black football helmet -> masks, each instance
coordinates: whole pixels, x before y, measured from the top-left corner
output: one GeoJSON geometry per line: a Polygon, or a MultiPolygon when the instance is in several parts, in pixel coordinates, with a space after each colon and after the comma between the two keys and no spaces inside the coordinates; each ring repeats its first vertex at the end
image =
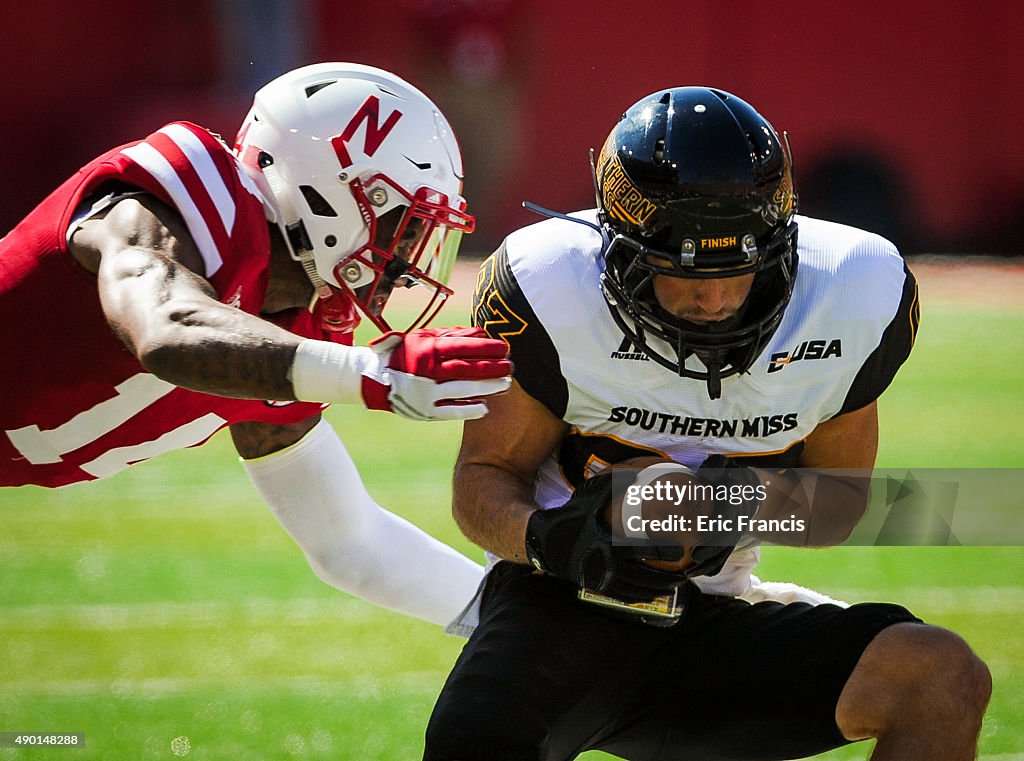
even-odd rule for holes
{"type": "Polygon", "coordinates": [[[721,379],[747,371],[778,327],[791,295],[797,266],[795,208],[790,152],[771,125],[746,102],[724,91],[703,87],[682,87],[658,91],[638,101],[625,112],[608,137],[594,167],[599,220],[608,238],[602,289],[615,321],[640,352],[682,376],[705,381],[711,399],[721,396],[721,379]],[[657,303],[652,282],[656,275],[684,278],[726,278],[754,273],[752,289],[738,314],[721,322],[700,325],[672,316],[657,303]],[[685,362],[694,353],[706,369],[687,369],[685,362]],[[661,351],[649,343],[652,336],[670,345],[672,352],[661,351]]]}

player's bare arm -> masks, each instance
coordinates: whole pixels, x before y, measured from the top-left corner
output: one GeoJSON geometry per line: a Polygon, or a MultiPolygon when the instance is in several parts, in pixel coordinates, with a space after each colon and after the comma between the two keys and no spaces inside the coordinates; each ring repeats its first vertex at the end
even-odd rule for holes
{"type": "Polygon", "coordinates": [[[527,562],[524,544],[528,519],[538,507],[533,498],[534,479],[539,465],[557,448],[569,427],[522,389],[517,383],[513,383],[511,391],[489,402],[490,413],[483,419],[467,421],[464,427],[462,444],[454,472],[453,514],[458,524],[467,537],[483,548],[503,558],[523,563],[527,562]]]}
{"type": "Polygon", "coordinates": [[[297,442],[311,430],[322,419],[319,414],[296,423],[280,425],[256,422],[239,423],[229,426],[232,440],[239,455],[245,459],[253,459],[265,456],[281,450],[297,442]]]}
{"type": "Polygon", "coordinates": [[[836,469],[840,468],[869,469],[874,467],[878,445],[878,424],[877,403],[873,402],[863,408],[820,423],[805,441],[800,463],[802,467],[836,469]]]}
{"type": "Polygon", "coordinates": [[[767,490],[768,497],[759,509],[758,517],[764,519],[797,517],[803,519],[807,529],[807,533],[789,532],[778,534],[767,533],[759,538],[782,544],[797,544],[809,546],[828,546],[842,543],[861,519],[868,503],[869,476],[874,465],[878,443],[877,403],[873,402],[863,408],[820,423],[805,440],[800,462],[801,467],[813,472],[755,470],[762,483],[775,484],[767,490]],[[849,474],[830,472],[836,470],[850,470],[849,474]],[[801,485],[800,479],[814,480],[812,485],[808,481],[801,485]],[[827,509],[827,515],[820,514],[823,507],[827,509]]]}
{"type": "Polygon", "coordinates": [[[121,200],[104,214],[85,222],[72,238],[70,251],[80,263],[96,272],[102,307],[111,327],[150,372],[175,385],[218,395],[241,398],[295,400],[288,374],[300,338],[266,321],[219,302],[210,284],[204,278],[204,266],[197,248],[177,212],[149,196],[135,196],[121,200]]]}
{"type": "MultiPolygon", "coordinates": [[[[175,385],[220,396],[253,399],[296,400],[366,404],[369,408],[395,411],[416,419],[459,419],[486,414],[483,397],[506,390],[510,368],[502,344],[465,329],[431,329],[391,335],[374,350],[302,338],[258,317],[219,302],[205,278],[198,250],[178,214],[155,200],[127,198],[77,231],[71,243],[79,261],[96,262],[101,302],[110,326],[152,374],[175,385]]],[[[308,307],[313,291],[300,266],[290,260],[277,231],[271,230],[272,266],[261,315],[308,307]]]]}

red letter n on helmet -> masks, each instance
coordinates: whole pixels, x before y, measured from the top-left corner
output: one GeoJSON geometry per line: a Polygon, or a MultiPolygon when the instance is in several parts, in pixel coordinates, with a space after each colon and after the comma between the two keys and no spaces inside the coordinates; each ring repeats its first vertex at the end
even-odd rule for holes
{"type": "Polygon", "coordinates": [[[353,164],[347,145],[355,135],[361,124],[366,123],[363,148],[363,153],[367,156],[373,156],[387,136],[393,129],[402,116],[401,112],[397,110],[393,111],[381,125],[380,120],[380,99],[374,95],[370,95],[340,134],[330,140],[337,155],[342,168],[347,168],[353,164]]]}

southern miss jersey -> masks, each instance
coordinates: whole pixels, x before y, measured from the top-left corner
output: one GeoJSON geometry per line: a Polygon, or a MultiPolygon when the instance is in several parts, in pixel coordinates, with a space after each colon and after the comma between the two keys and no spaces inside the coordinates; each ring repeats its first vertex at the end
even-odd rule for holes
{"type": "MultiPolygon", "coordinates": [[[[259,313],[268,280],[271,242],[263,200],[224,144],[214,134],[192,124],[171,123],[140,142],[116,148],[91,162],[57,189],[0,242],[0,323],[5,329],[5,359],[0,368],[0,485],[36,484],[53,487],[103,477],[163,452],[202,443],[223,426],[244,421],[287,423],[311,417],[322,409],[320,404],[268,402],[222,398],[178,388],[148,373],[109,328],[100,306],[96,277],[83,269],[68,252],[67,232],[77,208],[109,192],[145,191],[178,210],[205,262],[206,276],[221,301],[253,314],[259,313]]],[[[309,313],[301,309],[277,321],[282,327],[304,336],[323,338],[309,313]]]]}
{"type": "MultiPolygon", "coordinates": [[[[779,328],[747,373],[723,379],[721,399],[709,399],[705,382],[684,378],[649,359],[629,343],[615,323],[599,287],[605,240],[595,229],[555,218],[514,232],[481,269],[473,306],[475,324],[509,344],[518,384],[571,427],[560,448],[539,470],[535,496],[543,508],[563,504],[576,484],[612,463],[643,455],[663,456],[695,468],[712,453],[741,457],[750,464],[781,467],[798,465],[804,440],[821,422],[872,403],[887,387],[911,350],[918,317],[916,282],[893,246],[879,236],[841,225],[799,216],[798,263],[794,292],[779,328]]],[[[741,594],[748,584],[749,570],[757,561],[756,547],[736,551],[720,575],[700,580],[703,588],[723,594],[741,594]]],[[[674,356],[670,346],[651,341],[665,356],[674,356]]],[[[596,223],[594,211],[580,213],[578,217],[596,223]]],[[[702,369],[693,355],[687,366],[702,369]]]]}

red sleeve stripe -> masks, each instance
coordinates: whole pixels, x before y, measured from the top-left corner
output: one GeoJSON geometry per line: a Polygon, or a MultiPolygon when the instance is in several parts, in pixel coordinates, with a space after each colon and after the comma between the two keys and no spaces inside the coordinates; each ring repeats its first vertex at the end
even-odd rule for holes
{"type": "MultiPolygon", "coordinates": [[[[215,244],[219,258],[223,258],[225,252],[230,251],[230,228],[224,225],[224,215],[217,207],[215,189],[219,185],[224,188],[222,179],[214,166],[212,173],[201,174],[199,168],[201,164],[199,158],[210,160],[209,153],[195,154],[189,146],[178,142],[165,132],[166,127],[147,139],[170,163],[198,210],[207,229],[215,244]]],[[[234,204],[229,197],[231,222],[234,216],[234,204]]],[[[207,271],[208,277],[214,273],[207,271]]]]}
{"type": "Polygon", "coordinates": [[[182,216],[205,262],[207,279],[219,270],[223,262],[221,251],[226,249],[229,243],[229,225],[234,223],[235,205],[230,193],[209,152],[188,128],[178,125],[170,125],[143,142],[126,149],[122,153],[148,172],[163,188],[182,216]],[[183,131],[187,136],[180,143],[175,140],[183,131]]]}
{"type": "Polygon", "coordinates": [[[214,158],[217,153],[227,156],[226,147],[207,131],[195,132],[184,125],[175,123],[166,126],[159,131],[167,135],[180,147],[202,181],[214,204],[223,224],[224,229],[230,234],[234,223],[236,208],[228,182],[229,175],[223,161],[215,162],[214,158]]]}

